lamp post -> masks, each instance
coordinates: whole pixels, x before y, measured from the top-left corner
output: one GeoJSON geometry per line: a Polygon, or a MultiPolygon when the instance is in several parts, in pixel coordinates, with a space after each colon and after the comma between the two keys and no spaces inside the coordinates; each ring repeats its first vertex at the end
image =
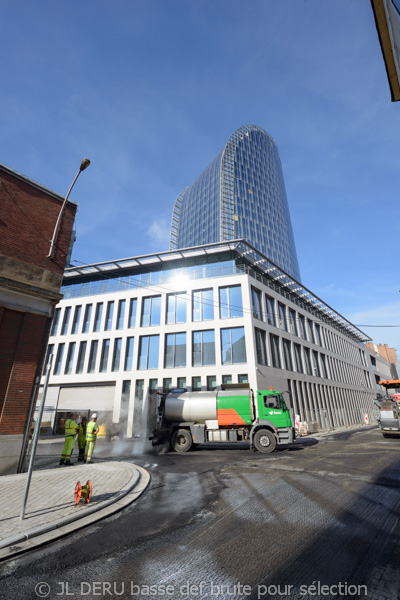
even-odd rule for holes
{"type": "Polygon", "coordinates": [[[30,460],[28,469],[27,478],[22,506],[20,516],[20,520],[24,519],[27,502],[34,463],[40,430],[41,423],[46,397],[52,363],[53,356],[51,353],[46,367],[46,375],[44,384],[42,397],[37,418],[35,424],[30,460]]]}
{"type": "Polygon", "coordinates": [[[81,163],[79,170],[72,183],[64,200],[60,211],[58,217],[51,242],[50,243],[50,248],[49,253],[47,256],[48,258],[52,258],[53,253],[55,245],[60,224],[63,212],[68,199],[77,179],[82,171],[86,169],[90,164],[90,159],[84,158],[81,163]]]}

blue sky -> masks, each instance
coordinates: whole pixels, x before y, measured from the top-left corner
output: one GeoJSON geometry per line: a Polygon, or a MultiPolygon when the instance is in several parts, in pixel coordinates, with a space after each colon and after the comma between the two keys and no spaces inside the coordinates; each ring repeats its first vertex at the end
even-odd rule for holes
{"type": "Polygon", "coordinates": [[[176,195],[201,172],[222,148],[231,133],[243,124],[255,124],[265,129],[274,137],[280,151],[303,284],[380,343],[396,347],[400,356],[400,327],[370,328],[365,325],[400,325],[400,280],[398,274],[399,180],[400,103],[392,103],[370,3],[359,0],[115,0],[111,3],[100,0],[3,0],[0,45],[3,78],[0,88],[0,162],[65,195],[84,155],[93,163],[80,177],[70,198],[79,204],[74,260],[87,263],[167,250],[171,215],[176,195]]]}

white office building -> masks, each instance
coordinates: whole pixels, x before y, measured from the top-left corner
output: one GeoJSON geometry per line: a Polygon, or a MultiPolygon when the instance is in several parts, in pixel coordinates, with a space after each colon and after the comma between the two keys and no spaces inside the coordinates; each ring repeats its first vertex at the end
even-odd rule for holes
{"type": "Polygon", "coordinates": [[[71,410],[83,415],[92,410],[100,413],[99,421],[119,423],[121,436],[141,435],[154,424],[158,391],[177,387],[191,390],[209,390],[226,383],[249,383],[252,390],[272,388],[291,392],[291,401],[301,421],[317,421],[321,429],[363,422],[366,413],[371,423],[373,416],[373,400],[378,390],[378,381],[389,377],[385,362],[365,348],[364,343],[370,338],[242,239],[66,269],[62,291],[64,297],[57,307],[48,347],[48,355],[53,354],[50,380],[46,398],[46,410],[55,433],[61,419],[71,410]]]}

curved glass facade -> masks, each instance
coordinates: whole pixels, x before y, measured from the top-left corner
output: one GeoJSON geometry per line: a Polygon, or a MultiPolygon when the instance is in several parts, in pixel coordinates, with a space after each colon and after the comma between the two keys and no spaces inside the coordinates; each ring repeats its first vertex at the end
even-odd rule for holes
{"type": "Polygon", "coordinates": [[[195,181],[181,193],[175,204],[171,233],[170,249],[188,247],[232,239],[243,238],[260,251],[295,279],[300,280],[300,275],[288,204],[279,154],[275,142],[267,132],[257,126],[244,126],[233,133],[224,148],[195,181]]]}

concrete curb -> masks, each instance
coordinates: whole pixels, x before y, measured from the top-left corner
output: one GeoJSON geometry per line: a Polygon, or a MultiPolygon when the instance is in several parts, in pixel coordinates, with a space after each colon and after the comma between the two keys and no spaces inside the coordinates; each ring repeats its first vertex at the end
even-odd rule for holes
{"type": "Polygon", "coordinates": [[[90,507],[83,513],[60,520],[52,524],[39,527],[25,534],[20,534],[3,539],[0,544],[0,562],[23,552],[54,540],[71,533],[71,529],[66,526],[73,522],[77,522],[74,531],[92,524],[124,508],[136,500],[145,490],[149,484],[151,479],[149,472],[141,467],[134,465],[136,472],[128,483],[116,493],[114,497],[96,506],[90,507]]]}

